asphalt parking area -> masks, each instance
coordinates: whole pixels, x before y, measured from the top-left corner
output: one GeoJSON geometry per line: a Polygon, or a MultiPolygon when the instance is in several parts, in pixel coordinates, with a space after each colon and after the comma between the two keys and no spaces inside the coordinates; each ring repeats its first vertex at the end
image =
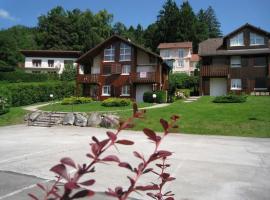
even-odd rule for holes
{"type": "MultiPolygon", "coordinates": [[[[194,135],[180,134],[170,134],[161,147],[163,149],[169,150],[175,152],[170,161],[172,166],[170,172],[176,177],[176,181],[168,184],[166,189],[171,190],[175,193],[175,200],[218,200],[270,200],[270,139],[194,135]]],[[[101,138],[106,137],[106,130],[93,128],[63,127],[42,128],[40,127],[28,127],[24,125],[16,125],[18,126],[0,127],[0,200],[20,200],[29,199],[26,194],[30,192],[38,193],[34,183],[40,183],[50,184],[49,180],[54,180],[54,174],[49,171],[50,167],[57,163],[59,159],[65,156],[69,156],[79,163],[86,162],[85,154],[89,151],[89,142],[91,137],[95,135],[101,138]]],[[[104,192],[108,187],[123,186],[127,186],[128,181],[125,177],[128,175],[128,171],[113,165],[97,165],[97,173],[93,176],[97,181],[93,188],[97,191],[104,192]]],[[[129,147],[123,146],[119,146],[119,156],[121,160],[131,162],[132,164],[139,163],[133,158],[132,153],[135,150],[142,152],[147,155],[152,151],[153,147],[140,132],[125,131],[121,133],[121,137],[135,141],[135,145],[129,147]]],[[[146,184],[154,180],[150,177],[145,177],[140,180],[140,184],[146,184]]],[[[133,197],[145,200],[150,199],[145,196],[134,194],[133,197]]],[[[96,199],[108,200],[104,196],[97,194],[96,199]]],[[[108,153],[112,154],[117,153],[116,149],[111,149],[108,153]]]]}

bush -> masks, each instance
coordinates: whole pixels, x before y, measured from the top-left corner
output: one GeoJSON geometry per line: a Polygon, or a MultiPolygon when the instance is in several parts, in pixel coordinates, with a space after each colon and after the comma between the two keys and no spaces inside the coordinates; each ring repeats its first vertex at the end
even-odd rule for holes
{"type": "Polygon", "coordinates": [[[212,101],[215,103],[241,103],[246,102],[247,96],[245,95],[237,95],[231,94],[229,95],[220,96],[214,97],[216,98],[212,101]]]}
{"type": "Polygon", "coordinates": [[[0,92],[6,90],[10,91],[11,99],[11,105],[14,106],[20,106],[27,105],[39,102],[45,102],[50,100],[49,94],[53,94],[54,95],[54,99],[62,99],[66,97],[74,95],[75,87],[75,86],[74,82],[43,82],[41,83],[22,83],[2,84],[0,87],[0,92]]]}
{"type": "Polygon", "coordinates": [[[77,97],[71,96],[73,97],[64,98],[61,103],[63,105],[79,104],[83,104],[90,103],[93,101],[92,98],[86,97],[77,97]]]}
{"type": "Polygon", "coordinates": [[[154,103],[155,100],[155,103],[166,103],[167,101],[167,96],[165,91],[156,91],[154,92],[145,92],[143,96],[143,101],[149,103],[154,103]],[[154,100],[153,98],[153,94],[156,94],[156,99],[154,100]]]}
{"type": "Polygon", "coordinates": [[[66,64],[62,74],[61,73],[61,77],[60,77],[62,81],[72,81],[76,79],[76,73],[77,75],[76,67],[73,66],[73,64],[66,64]]]}
{"type": "Polygon", "coordinates": [[[176,89],[175,94],[176,99],[180,99],[187,98],[190,96],[190,89],[176,89]]]}
{"type": "Polygon", "coordinates": [[[101,105],[107,107],[118,107],[127,106],[131,104],[131,100],[130,99],[118,98],[109,98],[105,100],[103,100],[101,105]]]}
{"type": "Polygon", "coordinates": [[[9,110],[9,109],[11,101],[11,96],[8,90],[6,89],[2,89],[4,90],[0,90],[0,115],[4,114],[10,111],[9,110]]]}

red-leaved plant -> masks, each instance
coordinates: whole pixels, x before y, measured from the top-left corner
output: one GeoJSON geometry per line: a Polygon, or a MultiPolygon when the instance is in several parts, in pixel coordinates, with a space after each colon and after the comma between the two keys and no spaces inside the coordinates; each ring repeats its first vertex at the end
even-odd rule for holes
{"type": "MultiPolygon", "coordinates": [[[[85,181],[81,181],[81,178],[86,175],[95,172],[95,164],[99,163],[114,162],[120,167],[126,168],[132,172],[133,176],[128,176],[130,184],[127,190],[119,186],[113,189],[109,188],[105,193],[110,196],[114,197],[119,200],[127,200],[131,193],[134,192],[147,191],[147,195],[157,200],[174,200],[172,191],[163,191],[163,188],[166,183],[175,179],[170,174],[165,171],[170,165],[166,163],[168,157],[173,153],[165,150],[160,150],[159,147],[165,136],[167,136],[171,128],[178,128],[175,124],[179,117],[180,116],[172,115],[170,123],[163,119],[159,120],[164,130],[164,134],[161,136],[157,135],[153,130],[146,128],[143,129],[143,131],[150,141],[154,143],[155,147],[152,154],[147,158],[142,154],[136,151],[132,154],[141,161],[136,167],[132,167],[129,163],[120,161],[120,159],[115,155],[103,156],[104,152],[110,148],[119,144],[124,145],[133,145],[135,142],[124,139],[118,139],[119,133],[123,130],[133,127],[133,122],[135,118],[143,118],[146,110],[138,111],[137,104],[133,103],[133,116],[129,118],[124,122],[121,122],[119,127],[116,132],[107,131],[108,138],[100,141],[94,136],[90,145],[92,150],[86,155],[91,161],[87,164],[76,164],[71,158],[67,157],[61,159],[59,164],[54,166],[49,170],[55,173],[57,178],[53,185],[49,189],[41,184],[36,184],[45,194],[42,200],[70,200],[93,196],[95,192],[88,188],[95,183],[95,179],[89,179],[85,181]],[[152,183],[148,185],[138,185],[137,183],[140,177],[148,173],[152,173],[158,177],[159,183],[152,183]],[[75,173],[68,173],[67,167],[75,168],[75,173]],[[158,171],[148,166],[152,163],[154,163],[158,170],[158,171]],[[63,187],[63,190],[60,190],[59,187],[63,187]],[[158,160],[162,163],[157,163],[158,160]]],[[[29,194],[30,197],[35,200],[41,200],[33,194],[29,194]]]]}

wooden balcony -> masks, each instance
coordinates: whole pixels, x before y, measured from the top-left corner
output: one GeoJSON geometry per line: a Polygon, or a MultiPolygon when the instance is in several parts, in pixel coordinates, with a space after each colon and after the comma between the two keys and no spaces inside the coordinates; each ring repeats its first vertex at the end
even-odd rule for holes
{"type": "Polygon", "coordinates": [[[217,66],[209,65],[205,65],[200,68],[200,76],[206,76],[210,77],[213,76],[220,77],[227,76],[229,72],[229,67],[227,66],[217,66]]]}
{"type": "Polygon", "coordinates": [[[99,75],[101,74],[86,74],[82,75],[80,74],[78,75],[77,76],[77,82],[80,83],[98,83],[99,75]]]}
{"type": "Polygon", "coordinates": [[[133,73],[131,77],[132,82],[137,83],[154,83],[159,81],[157,81],[156,72],[136,72],[138,73],[133,73]]]}

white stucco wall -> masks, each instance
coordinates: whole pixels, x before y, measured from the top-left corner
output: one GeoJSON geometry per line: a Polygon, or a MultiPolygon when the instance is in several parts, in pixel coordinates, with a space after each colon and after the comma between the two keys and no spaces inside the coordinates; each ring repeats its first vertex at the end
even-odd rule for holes
{"type": "Polygon", "coordinates": [[[43,72],[49,71],[49,69],[59,68],[59,70],[57,70],[57,73],[60,74],[63,72],[64,66],[64,61],[67,60],[72,60],[74,63],[74,67],[76,66],[76,62],[75,64],[76,58],[59,58],[41,57],[25,57],[25,70],[29,72],[31,72],[31,68],[32,69],[36,71],[38,71],[36,70],[43,72]],[[33,66],[32,61],[33,60],[41,60],[41,66],[39,67],[33,66]],[[53,67],[49,67],[48,64],[48,60],[54,60],[54,65],[53,67]]]}

